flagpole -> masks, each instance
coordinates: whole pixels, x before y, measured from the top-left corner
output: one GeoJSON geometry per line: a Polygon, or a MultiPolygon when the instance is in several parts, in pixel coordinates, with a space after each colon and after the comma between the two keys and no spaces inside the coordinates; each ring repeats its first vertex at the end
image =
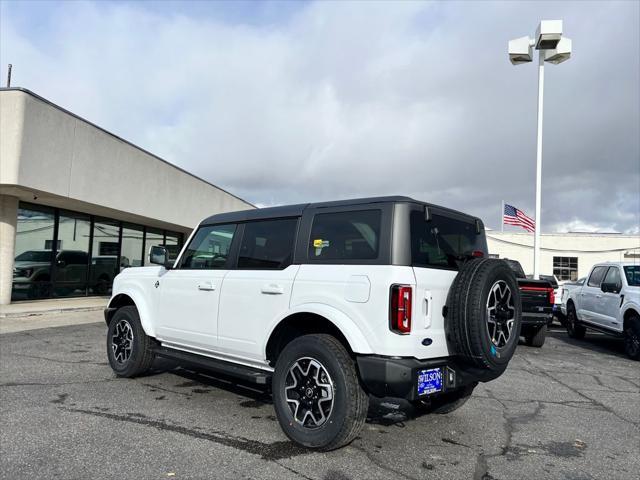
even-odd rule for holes
{"type": "Polygon", "coordinates": [[[504,232],[504,209],[505,203],[503,199],[502,201],[500,218],[501,220],[501,232],[504,232]]]}

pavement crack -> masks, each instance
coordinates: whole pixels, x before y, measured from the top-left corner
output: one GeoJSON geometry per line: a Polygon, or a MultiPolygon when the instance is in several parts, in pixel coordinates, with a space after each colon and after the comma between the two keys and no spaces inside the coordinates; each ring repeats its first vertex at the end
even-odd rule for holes
{"type": "Polygon", "coordinates": [[[352,444],[351,447],[364,453],[371,462],[379,468],[393,475],[391,478],[397,478],[401,477],[410,480],[418,480],[417,478],[395,469],[391,467],[385,463],[379,458],[375,456],[364,448],[352,444]]]}
{"type": "Polygon", "coordinates": [[[131,423],[153,428],[163,432],[167,431],[177,433],[197,439],[209,441],[259,456],[266,460],[271,461],[289,458],[309,453],[307,449],[298,446],[289,441],[280,441],[268,443],[233,435],[220,431],[205,432],[188,428],[183,426],[170,424],[160,420],[156,420],[129,414],[122,415],[98,411],[65,407],[58,407],[65,411],[100,417],[116,421],[131,423]]]}

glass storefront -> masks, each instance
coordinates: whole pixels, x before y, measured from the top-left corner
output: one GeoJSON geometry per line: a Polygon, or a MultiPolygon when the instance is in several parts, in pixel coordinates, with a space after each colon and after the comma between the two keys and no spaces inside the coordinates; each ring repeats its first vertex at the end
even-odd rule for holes
{"type": "Polygon", "coordinates": [[[176,257],[182,245],[183,237],[180,233],[123,223],[119,221],[20,202],[17,223],[12,295],[12,301],[44,298],[110,294],[114,277],[125,268],[142,266],[148,263],[147,254],[151,245],[166,245],[170,255],[176,257]]]}

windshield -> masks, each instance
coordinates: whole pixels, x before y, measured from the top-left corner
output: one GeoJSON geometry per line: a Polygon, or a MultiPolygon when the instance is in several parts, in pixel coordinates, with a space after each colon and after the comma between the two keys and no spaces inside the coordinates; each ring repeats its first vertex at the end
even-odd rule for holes
{"type": "Polygon", "coordinates": [[[431,221],[426,221],[423,211],[412,211],[411,219],[412,265],[417,266],[452,269],[458,269],[458,262],[472,257],[473,252],[481,252],[484,256],[488,255],[484,230],[477,234],[475,219],[463,220],[433,213],[431,221]]]}
{"type": "Polygon", "coordinates": [[[628,285],[631,286],[640,286],[640,265],[634,265],[632,266],[624,266],[624,270],[628,285]]]}
{"type": "Polygon", "coordinates": [[[50,262],[52,251],[26,251],[16,257],[14,261],[21,261],[42,262],[50,262]]]}

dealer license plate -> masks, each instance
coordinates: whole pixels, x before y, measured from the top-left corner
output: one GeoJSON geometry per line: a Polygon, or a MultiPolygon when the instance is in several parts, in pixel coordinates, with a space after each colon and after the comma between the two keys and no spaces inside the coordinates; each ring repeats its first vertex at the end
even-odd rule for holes
{"type": "Polygon", "coordinates": [[[417,389],[418,396],[431,394],[433,393],[442,391],[443,385],[443,369],[439,367],[437,368],[422,370],[418,371],[418,391],[417,389]]]}

